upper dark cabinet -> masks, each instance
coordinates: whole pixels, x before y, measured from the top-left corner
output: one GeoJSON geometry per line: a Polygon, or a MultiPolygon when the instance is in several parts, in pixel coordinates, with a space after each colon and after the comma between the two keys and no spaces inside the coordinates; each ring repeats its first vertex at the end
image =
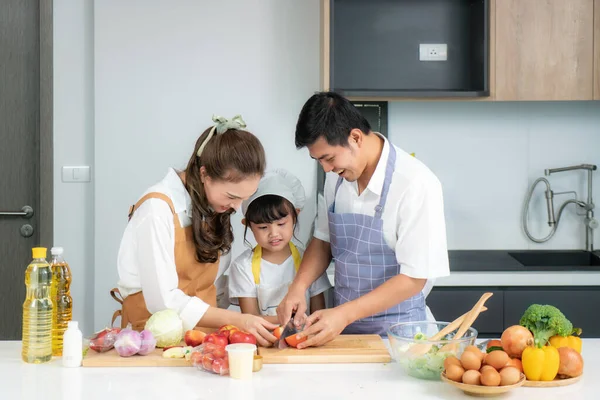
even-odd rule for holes
{"type": "Polygon", "coordinates": [[[490,21],[490,0],[325,0],[323,6],[323,62],[324,88],[355,98],[414,97],[489,97],[490,21]]]}

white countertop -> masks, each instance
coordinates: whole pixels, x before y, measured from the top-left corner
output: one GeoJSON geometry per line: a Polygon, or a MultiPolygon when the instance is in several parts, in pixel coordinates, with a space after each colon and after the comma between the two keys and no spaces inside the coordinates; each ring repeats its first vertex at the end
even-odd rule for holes
{"type": "MultiPolygon", "coordinates": [[[[88,400],[129,399],[242,400],[345,399],[467,399],[471,397],[445,383],[424,381],[403,375],[396,364],[344,364],[266,365],[248,381],[239,381],[207,373],[191,367],[158,368],[154,367],[136,368],[63,368],[58,359],[46,364],[32,365],[22,362],[20,356],[21,342],[0,342],[0,399],[39,400],[59,400],[84,399],[88,400]]],[[[575,385],[558,388],[518,388],[501,397],[502,399],[587,400],[595,398],[600,391],[600,339],[586,339],[583,345],[583,354],[585,362],[583,379],[575,385]]]]}
{"type": "Polygon", "coordinates": [[[453,272],[447,277],[436,279],[435,286],[600,286],[600,272],[564,271],[520,272],[511,271],[509,272],[453,272]]]}
{"type": "MultiPolygon", "coordinates": [[[[439,287],[472,286],[581,286],[600,286],[600,272],[563,271],[525,272],[518,272],[514,271],[506,272],[472,272],[451,272],[450,276],[436,279],[435,286],[439,287]]],[[[332,268],[326,271],[332,285],[334,284],[334,272],[332,268]]]]}

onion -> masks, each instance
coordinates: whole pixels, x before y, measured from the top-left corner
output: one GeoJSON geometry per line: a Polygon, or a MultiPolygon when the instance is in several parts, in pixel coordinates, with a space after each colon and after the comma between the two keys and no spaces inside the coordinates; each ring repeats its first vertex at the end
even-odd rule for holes
{"type": "Polygon", "coordinates": [[[146,355],[152,352],[156,347],[156,340],[153,336],[151,332],[148,330],[143,330],[140,334],[141,340],[141,344],[140,349],[138,352],[139,355],[146,355]]]}
{"type": "Polygon", "coordinates": [[[568,347],[559,347],[558,350],[560,361],[558,375],[562,377],[575,377],[580,376],[583,372],[583,366],[584,364],[583,359],[580,353],[573,349],[568,347]]]}
{"type": "Polygon", "coordinates": [[[136,354],[140,350],[141,344],[141,336],[139,332],[129,329],[123,329],[117,336],[114,346],[118,354],[123,357],[128,357],[136,354]]]}
{"type": "Polygon", "coordinates": [[[513,325],[505,330],[502,335],[501,338],[502,347],[507,354],[512,358],[518,358],[520,359],[524,349],[533,343],[533,334],[526,328],[519,325],[513,325]]]}

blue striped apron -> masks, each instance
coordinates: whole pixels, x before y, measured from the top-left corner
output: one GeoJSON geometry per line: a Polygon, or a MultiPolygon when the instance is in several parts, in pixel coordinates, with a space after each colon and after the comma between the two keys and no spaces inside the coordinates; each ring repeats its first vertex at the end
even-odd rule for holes
{"type": "MultiPolygon", "coordinates": [[[[401,268],[396,259],[395,250],[389,247],[384,238],[382,214],[384,209],[395,166],[396,152],[394,146],[390,143],[384,181],[379,203],[375,208],[375,216],[351,213],[335,213],[335,197],[344,178],[339,178],[335,189],[334,200],[328,211],[331,250],[335,264],[334,304],[337,306],[356,299],[372,291],[385,282],[401,273],[401,268]]],[[[421,292],[416,295],[379,313],[359,320],[347,326],[343,333],[348,334],[374,334],[387,335],[387,330],[391,325],[401,322],[426,320],[425,295],[421,292]]]]}

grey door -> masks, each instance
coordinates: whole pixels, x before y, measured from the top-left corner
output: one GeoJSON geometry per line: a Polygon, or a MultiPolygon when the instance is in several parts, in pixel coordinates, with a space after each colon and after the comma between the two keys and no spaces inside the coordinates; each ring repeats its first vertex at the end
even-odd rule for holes
{"type": "MultiPolygon", "coordinates": [[[[1,0],[0,5],[0,340],[21,339],[22,305],[25,296],[24,275],[26,267],[31,258],[31,248],[40,245],[48,248],[51,243],[41,243],[40,219],[45,217],[40,204],[47,208],[48,204],[40,201],[41,196],[40,187],[41,180],[47,177],[48,173],[40,174],[41,148],[48,140],[40,140],[40,116],[41,82],[48,77],[40,75],[40,5],[38,0],[1,0]],[[32,216],[9,215],[21,211],[27,205],[34,211],[32,216]]],[[[44,125],[43,131],[47,132],[48,127],[44,125]]]]}

